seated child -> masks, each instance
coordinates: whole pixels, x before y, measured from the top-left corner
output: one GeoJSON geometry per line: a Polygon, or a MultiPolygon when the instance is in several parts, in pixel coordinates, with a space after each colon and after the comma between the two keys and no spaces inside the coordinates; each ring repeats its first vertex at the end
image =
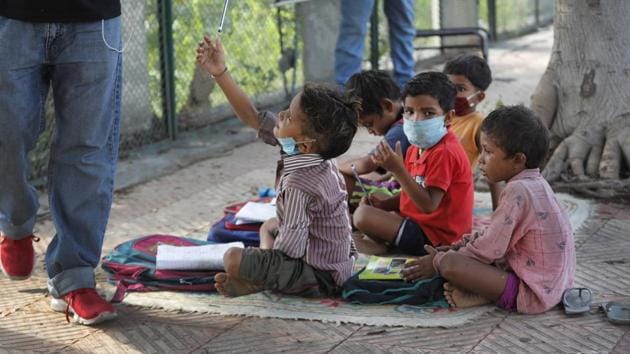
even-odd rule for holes
{"type": "MultiPolygon", "coordinates": [[[[454,106],[455,114],[450,123],[450,128],[459,139],[466,152],[472,170],[476,166],[481,149],[479,141],[480,131],[480,126],[484,118],[481,112],[476,111],[476,106],[485,99],[485,93],[492,80],[491,70],[484,59],[475,55],[465,54],[457,57],[446,63],[443,71],[454,84],[457,90],[457,95],[454,106]]],[[[498,198],[503,185],[488,182],[492,200],[493,209],[496,209],[498,198]]]]}
{"type": "MultiPolygon", "coordinates": [[[[359,124],[368,129],[369,133],[378,136],[384,136],[384,140],[394,149],[396,143],[400,140],[402,155],[406,153],[409,143],[403,131],[402,116],[402,105],[400,101],[400,90],[389,74],[379,70],[368,70],[352,75],[346,85],[346,89],[361,100],[361,112],[359,118],[359,124]]],[[[364,175],[375,171],[384,175],[386,171],[382,170],[371,160],[370,155],[376,151],[376,146],[370,153],[358,158],[340,163],[339,168],[344,177],[350,198],[356,182],[351,166],[354,165],[358,175],[364,175]]]]}
{"type": "Polygon", "coordinates": [[[447,280],[444,286],[446,299],[454,307],[467,307],[493,302],[503,309],[531,314],[547,311],[560,302],[565,289],[572,287],[576,263],[573,235],[568,217],[554,195],[552,189],[540,173],[539,168],[544,161],[549,145],[548,131],[538,117],[530,110],[522,106],[501,107],[489,114],[481,126],[481,145],[480,168],[491,182],[508,181],[500,197],[498,207],[492,216],[490,225],[482,232],[440,252],[428,247],[429,254],[414,261],[402,272],[407,281],[439,274],[447,280]]]}
{"type": "Polygon", "coordinates": [[[437,72],[426,72],[417,75],[408,82],[402,94],[404,105],[404,132],[411,144],[404,160],[398,143],[394,152],[387,142],[381,142],[373,158],[374,163],[391,172],[398,180],[402,189],[400,194],[387,199],[380,199],[372,195],[369,199],[373,206],[369,206],[364,199],[353,215],[354,225],[373,239],[387,242],[403,254],[426,255],[424,245],[449,245],[461,239],[462,235],[471,231],[473,203],[473,183],[471,170],[465,151],[454,134],[446,128],[453,114],[452,107],[457,91],[445,74],[437,72]]]}
{"type": "MultiPolygon", "coordinates": [[[[225,273],[219,273],[215,277],[217,291],[226,296],[237,296],[265,290],[308,296],[332,295],[338,291],[345,280],[350,277],[355,253],[352,241],[344,183],[333,159],[348,150],[357,129],[360,106],[358,101],[348,99],[331,88],[307,84],[292,100],[288,109],[279,113],[277,121],[270,113],[258,121],[259,131],[271,128],[276,140],[282,147],[283,172],[278,184],[277,207],[277,218],[269,221],[261,227],[263,248],[229,248],[224,257],[225,273]]],[[[197,60],[215,79],[237,114],[245,121],[255,121],[253,117],[261,117],[252,102],[239,88],[227,71],[221,41],[205,38],[198,48],[197,60]]]]}

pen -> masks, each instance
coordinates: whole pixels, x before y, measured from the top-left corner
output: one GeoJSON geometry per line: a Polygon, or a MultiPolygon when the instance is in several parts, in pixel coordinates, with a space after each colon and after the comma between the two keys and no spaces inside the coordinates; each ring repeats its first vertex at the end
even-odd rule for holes
{"type": "Polygon", "coordinates": [[[224,22],[228,6],[229,0],[225,0],[222,14],[219,27],[218,28],[218,33],[222,33],[224,22]]]}
{"type": "Polygon", "coordinates": [[[370,206],[372,206],[372,204],[369,197],[369,194],[363,183],[361,181],[357,172],[354,164],[351,164],[351,168],[353,172],[355,178],[358,184],[362,190],[366,197],[367,201],[370,206]]]}

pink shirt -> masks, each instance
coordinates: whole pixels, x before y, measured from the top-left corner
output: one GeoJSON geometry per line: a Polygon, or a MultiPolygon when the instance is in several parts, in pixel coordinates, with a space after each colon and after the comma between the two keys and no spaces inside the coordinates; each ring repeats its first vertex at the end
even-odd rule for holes
{"type": "MultiPolygon", "coordinates": [[[[461,248],[457,252],[487,264],[494,264],[500,268],[513,271],[520,279],[519,292],[517,298],[517,311],[523,313],[539,313],[549,310],[561,301],[563,291],[573,286],[576,260],[573,235],[568,216],[556,199],[550,186],[541,175],[538,169],[527,169],[510,179],[500,197],[498,208],[493,214],[489,225],[478,238],[474,239],[461,248]]],[[[437,253],[433,264],[437,269],[445,253],[437,253]]]]}

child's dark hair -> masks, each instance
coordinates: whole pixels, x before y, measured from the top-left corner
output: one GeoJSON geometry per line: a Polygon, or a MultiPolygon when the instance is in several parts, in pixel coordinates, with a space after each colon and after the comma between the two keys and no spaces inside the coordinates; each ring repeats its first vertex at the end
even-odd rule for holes
{"type": "Polygon", "coordinates": [[[533,111],[521,105],[515,106],[504,106],[497,109],[490,113],[483,121],[480,130],[485,134],[510,157],[520,152],[526,156],[526,168],[537,168],[541,166],[545,160],[549,147],[549,132],[540,119],[533,111]]]}
{"type": "Polygon", "coordinates": [[[365,115],[375,114],[382,115],[383,111],[381,101],[384,97],[393,101],[400,99],[400,89],[388,73],[381,70],[366,70],[351,76],[346,84],[346,89],[352,94],[358,97],[361,101],[361,113],[365,115]]]}
{"type": "Polygon", "coordinates": [[[315,139],[319,152],[323,159],[329,159],[334,158],[344,153],[349,149],[358,126],[358,119],[360,108],[359,100],[343,94],[329,86],[313,84],[305,84],[300,101],[300,107],[307,117],[303,127],[304,134],[315,139]]]}
{"type": "Polygon", "coordinates": [[[492,81],[491,71],[486,61],[482,58],[478,56],[470,54],[462,54],[447,62],[443,70],[444,73],[448,75],[461,75],[467,78],[474,86],[480,90],[485,91],[489,86],[492,81]]]}
{"type": "Polygon", "coordinates": [[[406,84],[402,94],[403,102],[407,96],[413,96],[426,95],[434,97],[438,102],[445,114],[452,109],[457,92],[454,85],[445,74],[438,72],[424,72],[416,75],[406,84]]]}

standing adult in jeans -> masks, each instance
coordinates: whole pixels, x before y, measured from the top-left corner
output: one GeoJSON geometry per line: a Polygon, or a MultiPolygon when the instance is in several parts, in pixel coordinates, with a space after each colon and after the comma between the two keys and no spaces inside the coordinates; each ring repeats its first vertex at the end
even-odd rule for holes
{"type": "MultiPolygon", "coordinates": [[[[352,75],[361,71],[364,51],[365,38],[367,33],[368,23],[374,7],[375,0],[341,0],[341,23],[335,51],[335,74],[337,84],[343,86],[352,75]]],[[[394,80],[401,87],[415,75],[415,62],[413,57],[415,32],[413,0],[383,0],[384,12],[388,20],[390,52],[394,68],[394,80]]]]}
{"type": "Polygon", "coordinates": [[[29,164],[27,153],[34,147],[45,122],[45,103],[50,89],[54,100],[56,129],[51,146],[48,174],[48,190],[51,213],[56,232],[47,249],[45,259],[53,310],[73,313],[75,322],[90,325],[115,317],[115,309],[95,292],[94,269],[98,264],[111,205],[119,138],[122,51],[121,46],[120,0],[2,0],[0,4],[0,262],[4,275],[14,280],[26,279],[32,274],[35,259],[33,241],[39,241],[33,234],[38,206],[37,193],[27,179],[29,164]]]}

